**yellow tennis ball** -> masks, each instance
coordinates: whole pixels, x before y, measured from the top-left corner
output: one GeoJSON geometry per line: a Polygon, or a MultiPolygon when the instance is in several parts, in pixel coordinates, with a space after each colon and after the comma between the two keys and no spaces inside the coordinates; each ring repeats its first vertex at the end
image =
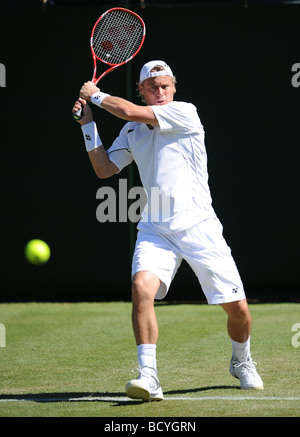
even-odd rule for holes
{"type": "Polygon", "coordinates": [[[47,243],[41,240],[37,239],[33,239],[28,242],[25,247],[25,256],[28,261],[32,264],[36,265],[40,265],[44,264],[49,260],[51,253],[50,249],[47,243]]]}

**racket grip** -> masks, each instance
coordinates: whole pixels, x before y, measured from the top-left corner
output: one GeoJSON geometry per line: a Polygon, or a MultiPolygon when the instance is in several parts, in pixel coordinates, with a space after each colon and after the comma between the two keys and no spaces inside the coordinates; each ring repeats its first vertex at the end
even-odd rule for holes
{"type": "Polygon", "coordinates": [[[72,115],[75,120],[80,120],[82,117],[82,109],[83,111],[82,106],[78,111],[74,112],[72,112],[72,115]]]}

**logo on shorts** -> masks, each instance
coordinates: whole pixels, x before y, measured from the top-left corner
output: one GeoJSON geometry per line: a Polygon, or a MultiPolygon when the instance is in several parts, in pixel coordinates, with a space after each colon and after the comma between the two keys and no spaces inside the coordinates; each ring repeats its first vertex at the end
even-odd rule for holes
{"type": "Polygon", "coordinates": [[[232,293],[234,293],[234,294],[238,292],[238,288],[237,287],[232,289],[232,293]]]}

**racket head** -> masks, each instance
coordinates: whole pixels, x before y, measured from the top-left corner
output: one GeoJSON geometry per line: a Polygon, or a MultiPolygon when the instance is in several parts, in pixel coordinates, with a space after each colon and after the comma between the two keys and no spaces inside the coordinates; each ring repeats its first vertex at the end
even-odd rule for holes
{"type": "MultiPolygon", "coordinates": [[[[128,62],[136,56],[140,50],[144,42],[146,33],[146,27],[144,22],[139,15],[127,9],[116,7],[108,10],[101,15],[96,22],[92,30],[90,41],[91,50],[94,64],[94,71],[92,81],[96,85],[105,75],[122,65],[128,62]],[[97,68],[96,62],[97,60],[109,65],[111,67],[105,71],[97,78],[95,77],[97,68]]],[[[80,120],[82,117],[82,107],[72,115],[75,120],[80,120]]]]}
{"type": "Polygon", "coordinates": [[[106,74],[112,70],[130,61],[140,50],[144,42],[146,33],[145,23],[139,15],[125,8],[112,8],[102,14],[96,22],[92,30],[90,41],[91,50],[94,61],[94,75],[92,81],[96,84],[106,74]],[[105,72],[97,79],[95,79],[96,69],[96,60],[100,61],[112,67],[105,72]]]}

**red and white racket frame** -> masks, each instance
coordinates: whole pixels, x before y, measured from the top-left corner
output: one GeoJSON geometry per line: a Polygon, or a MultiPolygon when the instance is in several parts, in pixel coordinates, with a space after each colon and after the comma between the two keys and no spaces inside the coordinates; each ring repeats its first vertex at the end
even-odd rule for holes
{"type": "Polygon", "coordinates": [[[103,13],[96,22],[93,28],[91,33],[90,44],[94,67],[92,81],[96,86],[100,80],[109,73],[115,69],[127,63],[133,59],[139,52],[144,42],[146,33],[146,27],[144,22],[140,16],[132,11],[124,8],[116,7],[117,8],[112,8],[103,13]],[[129,13],[137,18],[141,23],[143,27],[143,34],[141,42],[138,48],[134,54],[130,58],[125,61],[121,63],[115,64],[110,63],[102,59],[98,58],[94,52],[92,44],[94,32],[95,29],[100,20],[106,15],[115,10],[120,10],[129,13]],[[96,79],[97,65],[97,61],[99,61],[111,66],[112,67],[105,71],[96,79]]]}

